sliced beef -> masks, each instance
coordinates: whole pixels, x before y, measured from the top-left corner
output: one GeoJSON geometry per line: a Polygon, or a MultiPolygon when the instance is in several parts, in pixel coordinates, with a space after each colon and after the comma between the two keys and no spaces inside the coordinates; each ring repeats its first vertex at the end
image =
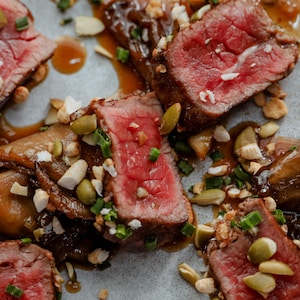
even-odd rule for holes
{"type": "Polygon", "coordinates": [[[208,256],[210,270],[219,283],[222,291],[227,300],[241,299],[248,300],[252,300],[264,299],[264,297],[249,288],[243,283],[242,278],[255,273],[258,271],[257,266],[250,262],[247,258],[247,252],[251,244],[257,239],[261,237],[268,237],[277,243],[277,251],[272,258],[283,262],[289,265],[294,272],[294,276],[275,276],[276,282],[276,289],[268,295],[266,299],[300,299],[300,251],[296,246],[285,234],[275,219],[265,207],[263,202],[260,198],[244,200],[240,207],[241,216],[256,210],[261,214],[263,220],[258,226],[258,234],[254,236],[246,233],[242,235],[235,241],[231,243],[226,247],[213,250],[208,256]]]}
{"type": "Polygon", "coordinates": [[[57,275],[54,270],[55,264],[52,254],[48,251],[43,249],[36,245],[32,244],[23,244],[19,241],[6,241],[0,243],[0,298],[3,300],[12,300],[17,298],[10,295],[5,292],[6,288],[9,284],[19,288],[24,292],[20,299],[25,300],[39,299],[42,300],[51,300],[56,299],[56,288],[60,286],[57,275]]]}
{"type": "Polygon", "coordinates": [[[29,10],[18,0],[2,0],[0,3],[0,7],[7,19],[7,23],[0,31],[0,105],[3,105],[4,103],[10,96],[16,87],[24,82],[37,69],[39,65],[45,62],[53,55],[55,47],[55,43],[34,29],[33,18],[29,10]],[[29,22],[29,28],[22,31],[17,31],[15,23],[16,19],[28,16],[29,22]]]}
{"type": "Polygon", "coordinates": [[[205,14],[202,19],[192,23],[178,31],[176,25],[167,9],[162,17],[151,18],[139,1],[123,1],[113,1],[106,10],[105,19],[108,27],[122,46],[130,49],[131,60],[156,94],[158,98],[166,108],[177,102],[181,103],[183,109],[179,127],[179,131],[196,131],[215,122],[227,112],[256,93],[263,90],[273,82],[285,77],[293,68],[298,58],[298,47],[296,41],[287,35],[273,23],[261,6],[254,0],[237,0],[218,5],[205,14]],[[148,39],[134,39],[130,33],[135,27],[146,28],[149,35],[148,39]],[[167,50],[157,45],[160,37],[163,37],[174,34],[173,40],[167,44],[167,50]]]}
{"type": "Polygon", "coordinates": [[[171,149],[166,139],[160,135],[159,128],[162,115],[162,110],[160,104],[152,92],[145,96],[131,96],[125,99],[116,101],[99,101],[92,104],[99,120],[107,130],[112,142],[112,155],[117,175],[111,178],[106,191],[113,193],[114,202],[118,213],[118,219],[127,224],[134,219],[140,221],[142,226],[136,230],[130,240],[135,240],[143,244],[145,238],[149,235],[156,235],[159,245],[172,241],[180,234],[180,229],[185,222],[192,221],[191,207],[187,199],[184,195],[171,153],[171,149]],[[149,160],[150,149],[154,147],[161,151],[156,161],[149,160]]]}

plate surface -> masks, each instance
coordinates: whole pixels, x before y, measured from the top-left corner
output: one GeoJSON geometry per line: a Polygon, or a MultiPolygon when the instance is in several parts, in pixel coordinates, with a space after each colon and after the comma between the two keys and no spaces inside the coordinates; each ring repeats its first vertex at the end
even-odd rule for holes
{"type": "MultiPolygon", "coordinates": [[[[107,288],[109,292],[109,299],[116,300],[155,300],[159,299],[172,300],[182,299],[187,300],[197,299],[202,300],[210,299],[198,293],[179,276],[177,269],[177,265],[182,262],[186,262],[199,271],[205,271],[205,266],[191,245],[180,251],[174,252],[158,251],[154,253],[139,253],[132,254],[120,251],[113,259],[111,268],[101,271],[93,271],[77,270],[78,279],[82,287],[80,292],[73,294],[63,291],[63,300],[96,299],[100,289],[107,288]]],[[[108,59],[102,57],[94,52],[94,46],[98,44],[96,38],[90,37],[81,39],[87,49],[87,59],[83,68],[78,72],[71,75],[66,75],[56,72],[49,63],[50,71],[46,80],[32,91],[28,100],[22,104],[9,106],[5,113],[9,121],[16,126],[21,126],[33,124],[45,118],[48,111],[50,98],[64,98],[69,95],[86,105],[94,97],[107,97],[113,94],[118,88],[118,81],[117,76],[108,59]]],[[[75,36],[74,24],[62,27],[59,23],[63,17],[82,15],[92,16],[92,10],[87,0],[78,0],[74,6],[63,14],[58,11],[54,2],[43,0],[22,0],[30,9],[35,19],[35,27],[50,38],[55,39],[63,35],[75,36]]],[[[299,103],[300,95],[300,65],[298,65],[290,76],[281,83],[284,91],[288,93],[286,101],[290,111],[286,117],[278,122],[280,126],[279,135],[300,138],[300,107],[299,103]]],[[[225,128],[230,129],[242,121],[254,121],[260,123],[265,122],[261,110],[250,101],[232,113],[224,122],[225,128]]],[[[210,162],[206,161],[198,164],[195,170],[190,176],[183,179],[183,184],[186,190],[194,183],[200,181],[210,162]]],[[[211,209],[195,207],[199,222],[204,223],[211,220],[211,209]]],[[[66,274],[62,274],[66,279],[66,274]]]]}

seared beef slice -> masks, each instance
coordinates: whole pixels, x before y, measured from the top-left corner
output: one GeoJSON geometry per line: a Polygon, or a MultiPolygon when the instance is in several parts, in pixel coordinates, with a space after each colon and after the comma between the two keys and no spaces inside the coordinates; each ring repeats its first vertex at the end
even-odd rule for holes
{"type": "Polygon", "coordinates": [[[31,300],[35,299],[44,300],[52,300],[56,299],[56,288],[61,284],[56,280],[61,277],[55,275],[55,265],[53,257],[49,251],[45,250],[34,244],[29,244],[25,245],[18,241],[6,241],[0,243],[0,296],[1,300],[11,300],[16,298],[6,293],[6,289],[9,284],[15,286],[23,291],[22,300],[31,300]]]}
{"type": "Polygon", "coordinates": [[[261,237],[267,237],[273,240],[277,245],[277,250],[271,259],[277,260],[289,265],[294,272],[294,276],[274,275],[276,282],[276,287],[265,299],[280,300],[287,299],[300,299],[300,251],[296,246],[286,235],[278,224],[274,217],[266,208],[262,200],[253,198],[245,201],[241,205],[241,210],[243,215],[255,210],[259,212],[262,217],[262,221],[258,226],[258,234],[253,237],[250,233],[246,233],[230,244],[226,247],[212,251],[209,256],[209,265],[211,271],[219,283],[222,291],[227,300],[262,300],[265,298],[262,295],[246,286],[243,282],[244,277],[255,274],[258,270],[258,265],[251,262],[247,259],[247,253],[250,246],[255,240],[261,237]]]}
{"type": "Polygon", "coordinates": [[[0,107],[8,99],[16,87],[21,84],[37,69],[39,65],[47,61],[51,57],[54,52],[55,46],[55,42],[50,40],[35,30],[33,26],[33,19],[28,9],[20,2],[16,0],[0,0],[0,9],[4,14],[7,20],[7,24],[4,27],[0,29],[0,107]],[[17,31],[15,22],[16,20],[26,16],[28,16],[29,28],[21,31],[17,31]]]}
{"type": "Polygon", "coordinates": [[[169,45],[167,50],[161,52],[154,59],[154,77],[152,86],[160,101],[167,107],[176,102],[181,102],[183,109],[183,114],[181,120],[182,130],[197,131],[215,121],[230,109],[243,102],[256,93],[263,90],[273,82],[283,78],[293,69],[298,57],[298,47],[294,39],[284,34],[282,30],[275,26],[264,10],[255,0],[238,0],[219,5],[205,14],[202,19],[181,30],[169,45]]]}
{"type": "Polygon", "coordinates": [[[176,171],[170,147],[166,139],[160,135],[159,128],[162,115],[162,110],[160,104],[152,93],[145,96],[131,96],[123,100],[111,101],[96,101],[93,105],[99,120],[103,124],[112,140],[112,157],[117,173],[116,177],[111,177],[109,184],[109,189],[113,194],[114,201],[118,214],[118,220],[126,224],[133,220],[139,220],[142,226],[134,231],[134,234],[128,239],[136,242],[143,247],[146,236],[153,235],[157,237],[159,245],[172,241],[180,234],[180,229],[186,221],[192,221],[191,207],[187,199],[183,194],[181,183],[176,171]],[[149,160],[150,151],[153,146],[161,151],[156,161],[149,160]]]}

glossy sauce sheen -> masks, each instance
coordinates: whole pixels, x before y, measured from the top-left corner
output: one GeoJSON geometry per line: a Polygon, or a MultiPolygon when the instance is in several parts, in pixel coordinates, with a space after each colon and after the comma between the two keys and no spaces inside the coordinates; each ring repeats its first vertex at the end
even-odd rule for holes
{"type": "Polygon", "coordinates": [[[57,41],[57,47],[55,51],[54,55],[52,59],[52,65],[58,72],[66,74],[71,74],[76,72],[80,70],[84,66],[86,59],[87,53],[86,49],[80,40],[67,36],[61,36],[57,41]]]}

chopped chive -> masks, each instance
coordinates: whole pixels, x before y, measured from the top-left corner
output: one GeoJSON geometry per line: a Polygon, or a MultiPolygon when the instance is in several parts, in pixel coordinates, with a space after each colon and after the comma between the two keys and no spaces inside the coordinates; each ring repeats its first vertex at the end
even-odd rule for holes
{"type": "Polygon", "coordinates": [[[61,300],[62,298],[62,292],[57,291],[56,294],[56,300],[61,300]]]}
{"type": "Polygon", "coordinates": [[[22,238],[21,241],[22,244],[28,244],[32,243],[32,239],[30,238],[22,238]]]}
{"type": "Polygon", "coordinates": [[[100,146],[102,154],[104,158],[109,158],[112,156],[110,147],[111,145],[111,140],[108,134],[105,133],[102,129],[98,128],[94,133],[94,140],[96,144],[100,146]]]}
{"type": "Polygon", "coordinates": [[[97,198],[95,203],[91,206],[90,211],[96,215],[100,213],[100,212],[104,206],[104,199],[99,197],[100,198],[97,198]]]}
{"type": "Polygon", "coordinates": [[[146,250],[151,251],[155,250],[157,246],[157,237],[153,235],[149,236],[146,239],[145,246],[146,250]]]}
{"type": "Polygon", "coordinates": [[[210,152],[210,158],[214,161],[212,162],[216,162],[224,158],[224,156],[222,152],[218,150],[213,151],[211,154],[210,152]]]}
{"type": "Polygon", "coordinates": [[[184,175],[189,175],[194,169],[192,165],[187,162],[183,160],[181,160],[178,165],[178,167],[182,173],[186,174],[184,175]]]}
{"type": "Polygon", "coordinates": [[[294,151],[299,147],[295,146],[293,146],[289,148],[288,151],[294,151]]]}
{"type": "Polygon", "coordinates": [[[117,213],[113,208],[109,213],[104,216],[103,219],[106,221],[115,221],[118,217],[117,213]]]}
{"type": "Polygon", "coordinates": [[[98,5],[102,3],[102,1],[100,0],[91,0],[92,5],[93,4],[97,4],[98,5]]]}
{"type": "Polygon", "coordinates": [[[189,154],[193,153],[192,152],[192,150],[189,146],[185,141],[177,141],[174,146],[175,151],[178,152],[189,154]]]}
{"type": "Polygon", "coordinates": [[[248,173],[244,171],[241,165],[239,165],[234,169],[234,173],[238,179],[239,179],[243,182],[248,182],[250,181],[252,177],[251,174],[248,173]]]}
{"type": "Polygon", "coordinates": [[[61,25],[65,25],[70,23],[74,20],[73,19],[72,17],[67,17],[69,18],[65,18],[61,19],[60,24],[61,25]]]}
{"type": "Polygon", "coordinates": [[[59,0],[57,4],[57,7],[62,10],[65,10],[70,7],[70,0],[59,0]]]}
{"type": "Polygon", "coordinates": [[[207,177],[205,180],[205,187],[206,189],[210,189],[221,188],[223,186],[224,182],[224,177],[216,176],[212,177],[207,177]]]}
{"type": "Polygon", "coordinates": [[[278,223],[278,224],[282,225],[286,223],[286,218],[285,218],[283,213],[280,209],[276,209],[273,213],[274,218],[275,218],[278,223]]]}
{"type": "Polygon", "coordinates": [[[247,230],[251,229],[259,224],[262,220],[262,218],[259,212],[257,211],[253,211],[249,213],[246,216],[241,219],[239,224],[240,226],[243,230],[247,230]]]}
{"type": "Polygon", "coordinates": [[[140,40],[142,35],[142,28],[138,26],[134,28],[133,28],[130,33],[133,38],[137,40],[140,40]]]}
{"type": "Polygon", "coordinates": [[[24,17],[19,18],[15,20],[16,30],[18,31],[22,31],[30,27],[29,26],[28,16],[24,16],[24,17]]]}
{"type": "Polygon", "coordinates": [[[195,226],[190,223],[186,222],[182,228],[181,231],[181,233],[189,237],[191,237],[193,234],[196,228],[195,227],[195,226]]]}
{"type": "Polygon", "coordinates": [[[219,210],[218,213],[219,216],[224,217],[226,213],[224,210],[219,210]]]}
{"type": "Polygon", "coordinates": [[[120,239],[124,240],[131,236],[132,234],[132,230],[130,228],[123,224],[118,224],[116,229],[116,233],[115,236],[120,239]]]}
{"type": "Polygon", "coordinates": [[[11,284],[8,284],[5,291],[12,296],[16,298],[21,298],[23,294],[23,290],[11,284]]]}
{"type": "Polygon", "coordinates": [[[49,128],[49,126],[43,126],[39,128],[39,131],[44,132],[42,131],[47,131],[49,128]]]}
{"type": "Polygon", "coordinates": [[[117,47],[116,52],[116,56],[117,60],[118,60],[123,63],[126,63],[128,61],[130,52],[128,51],[130,50],[127,50],[121,47],[117,47]]]}
{"type": "Polygon", "coordinates": [[[152,147],[150,150],[149,156],[149,160],[153,162],[157,161],[158,158],[160,154],[160,150],[155,147],[152,147]]]}

